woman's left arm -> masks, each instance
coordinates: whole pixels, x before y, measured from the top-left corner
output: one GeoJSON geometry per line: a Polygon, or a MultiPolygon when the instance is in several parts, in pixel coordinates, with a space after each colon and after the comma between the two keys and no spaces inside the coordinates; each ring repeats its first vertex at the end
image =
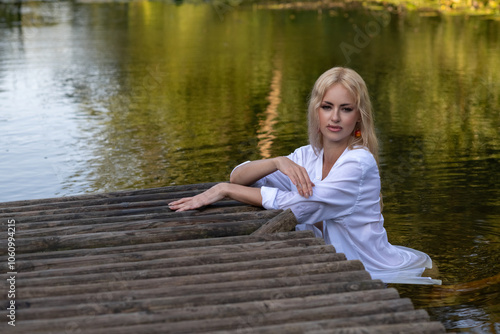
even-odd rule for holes
{"type": "Polygon", "coordinates": [[[255,188],[229,183],[219,183],[206,191],[193,197],[183,198],[168,204],[170,209],[178,212],[196,209],[200,207],[208,205],[227,197],[247,204],[258,206],[262,206],[262,198],[260,188],[255,188]]]}
{"type": "Polygon", "coordinates": [[[379,203],[380,183],[376,163],[371,154],[360,149],[351,151],[337,163],[331,173],[323,180],[316,183],[313,194],[310,198],[304,198],[293,192],[288,192],[263,186],[261,192],[263,199],[263,206],[267,209],[291,209],[300,223],[311,224],[328,219],[333,219],[351,214],[360,201],[365,204],[373,202],[379,203]]]}

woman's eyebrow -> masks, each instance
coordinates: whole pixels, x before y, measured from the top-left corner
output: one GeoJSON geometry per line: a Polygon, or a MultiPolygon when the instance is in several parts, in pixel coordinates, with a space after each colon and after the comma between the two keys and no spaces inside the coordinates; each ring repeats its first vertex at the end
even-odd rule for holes
{"type": "MultiPolygon", "coordinates": [[[[350,106],[355,105],[352,103],[344,103],[339,105],[341,106],[339,107],[350,106]]],[[[323,103],[333,106],[334,106],[334,104],[328,101],[323,101],[323,103]]]]}

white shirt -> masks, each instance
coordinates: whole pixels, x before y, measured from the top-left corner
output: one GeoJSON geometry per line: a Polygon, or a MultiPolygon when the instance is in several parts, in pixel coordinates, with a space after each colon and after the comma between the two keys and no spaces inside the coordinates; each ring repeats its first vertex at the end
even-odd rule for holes
{"type": "Polygon", "coordinates": [[[312,196],[308,198],[301,196],[288,177],[281,172],[277,171],[257,181],[254,186],[261,187],[262,204],[265,209],[291,209],[299,223],[295,230],[313,230],[318,237],[324,237],[325,242],[334,246],[337,252],[344,253],[349,260],[359,259],[374,279],[380,279],[386,283],[441,284],[441,281],[420,276],[426,268],[432,268],[432,261],[428,255],[419,251],[404,247],[391,245],[388,240],[380,207],[380,180],[378,168],[374,157],[367,149],[360,147],[352,150],[346,149],[334,165],[328,175],[322,181],[323,152],[315,153],[311,145],[307,145],[298,149],[287,157],[306,169],[311,180],[315,185],[312,196]],[[312,224],[323,221],[323,229],[322,233],[312,224]]]}

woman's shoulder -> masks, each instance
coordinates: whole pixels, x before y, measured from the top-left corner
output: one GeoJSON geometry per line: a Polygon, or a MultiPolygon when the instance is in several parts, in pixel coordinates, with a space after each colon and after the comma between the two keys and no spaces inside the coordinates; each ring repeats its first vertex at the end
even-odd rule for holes
{"type": "Polygon", "coordinates": [[[291,154],[293,155],[302,157],[319,156],[319,153],[315,151],[312,145],[305,145],[295,149],[295,151],[291,154]]]}
{"type": "Polygon", "coordinates": [[[303,166],[308,165],[312,163],[321,156],[320,152],[318,152],[314,149],[312,145],[306,145],[295,149],[296,150],[287,157],[291,159],[291,160],[303,166]]]}
{"type": "Polygon", "coordinates": [[[356,162],[368,165],[375,165],[376,167],[376,161],[373,155],[369,150],[367,147],[358,145],[351,149],[348,148],[342,157],[345,162],[352,161],[356,161],[356,162]]]}

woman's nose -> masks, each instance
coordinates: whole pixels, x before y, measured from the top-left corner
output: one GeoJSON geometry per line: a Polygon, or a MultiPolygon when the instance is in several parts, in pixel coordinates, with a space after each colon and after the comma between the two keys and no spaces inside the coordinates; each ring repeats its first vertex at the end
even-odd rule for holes
{"type": "Polygon", "coordinates": [[[338,122],[340,121],[340,115],[339,110],[333,110],[331,118],[333,120],[331,121],[338,122]]]}

